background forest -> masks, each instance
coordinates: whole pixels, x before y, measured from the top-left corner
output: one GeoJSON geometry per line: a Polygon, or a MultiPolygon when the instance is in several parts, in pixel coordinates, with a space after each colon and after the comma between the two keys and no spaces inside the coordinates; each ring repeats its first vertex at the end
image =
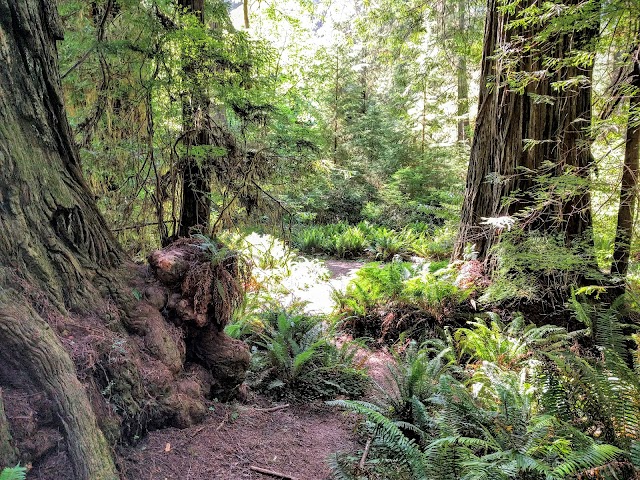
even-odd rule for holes
{"type": "MultiPolygon", "coordinates": [[[[210,264],[211,284],[221,330],[252,349],[244,386],[271,399],[302,403],[326,400],[336,408],[358,413],[363,449],[329,459],[336,479],[640,479],[640,347],[638,343],[640,254],[635,225],[640,154],[640,3],[636,0],[533,1],[417,0],[249,0],[228,2],[215,0],[58,0],[65,39],[57,43],[63,99],[85,180],[106,223],[127,255],[141,265],[156,261],[151,253],[189,236],[210,264]],[[363,263],[346,287],[332,292],[333,312],[312,312],[295,294],[329,278],[325,259],[357,260],[363,263]],[[384,378],[370,378],[360,359],[363,352],[384,350],[392,360],[384,378]]],[[[119,424],[100,427],[111,444],[128,445],[159,425],[152,414],[132,404],[123,387],[106,373],[93,375],[110,410],[119,414],[119,424]]],[[[24,478],[24,467],[4,470],[0,479],[24,478]]],[[[135,286],[130,294],[138,300],[149,294],[135,286]]]]}

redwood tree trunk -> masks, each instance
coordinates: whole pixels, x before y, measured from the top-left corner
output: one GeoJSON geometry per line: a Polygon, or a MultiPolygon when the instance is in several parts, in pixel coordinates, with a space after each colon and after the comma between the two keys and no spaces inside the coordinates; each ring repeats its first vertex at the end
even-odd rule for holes
{"type": "MultiPolygon", "coordinates": [[[[211,144],[208,125],[209,102],[197,80],[197,67],[194,63],[196,59],[183,56],[183,71],[190,84],[190,91],[186,93],[183,99],[183,124],[185,132],[184,136],[187,154],[183,164],[182,175],[182,205],[178,235],[182,237],[189,236],[193,231],[206,232],[209,225],[211,202],[211,170],[205,157],[198,161],[195,155],[188,153],[191,147],[207,146],[211,144]]],[[[204,0],[179,0],[179,6],[183,8],[185,12],[194,14],[203,25],[204,23],[204,0]]]]}
{"type": "Polygon", "coordinates": [[[521,220],[525,229],[536,229],[546,233],[563,235],[567,243],[587,232],[591,225],[590,199],[587,181],[592,161],[588,129],[591,123],[591,83],[592,67],[561,66],[555,70],[547,69],[544,75],[527,84],[522,93],[513,87],[514,74],[532,74],[546,70],[542,58],[564,59],[575,49],[588,49],[588,43],[597,33],[598,26],[595,20],[578,31],[552,34],[543,46],[536,46],[527,53],[518,52],[507,58],[499,58],[495,52],[512,50],[521,37],[530,38],[538,32],[527,29],[506,27],[515,17],[498,10],[500,0],[488,0],[479,107],[472,147],[459,235],[454,250],[454,257],[461,257],[466,244],[474,244],[481,258],[485,258],[497,238],[498,231],[483,224],[483,219],[528,212],[521,220]],[[556,194],[563,187],[545,185],[540,179],[558,179],[563,176],[581,180],[572,182],[573,191],[556,194]],[[567,81],[582,76],[585,81],[560,90],[553,89],[553,82],[567,81]]]}
{"type": "MultiPolygon", "coordinates": [[[[214,339],[203,336],[206,346],[191,338],[198,351],[190,353],[184,343],[190,326],[181,329],[197,301],[200,311],[230,313],[234,304],[228,291],[220,291],[221,280],[231,289],[239,272],[230,268],[218,270],[222,278],[192,274],[191,290],[182,296],[156,281],[147,271],[125,262],[122,253],[98,211],[83,180],[78,155],[73,143],[62,102],[55,42],[61,35],[54,2],[46,0],[0,0],[0,205],[0,387],[7,387],[3,395],[5,406],[22,402],[42,422],[24,432],[22,444],[14,434],[15,446],[26,461],[33,461],[34,469],[30,477],[51,479],[57,473],[47,469],[48,454],[56,455],[55,465],[64,464],[77,480],[111,480],[119,478],[106,437],[114,444],[144,435],[148,429],[166,426],[189,427],[207,413],[204,401],[214,385],[232,390],[242,381],[250,357],[245,346],[220,334],[214,339]],[[29,435],[46,434],[53,430],[53,450],[28,452],[29,435]],[[183,307],[164,317],[171,292],[173,301],[183,307]],[[205,299],[218,298],[218,310],[211,309],[205,299]],[[185,363],[187,356],[198,357],[202,365],[185,363]],[[60,448],[58,433],[63,433],[67,448],[60,448]],[[206,287],[198,288],[198,280],[210,280],[206,287]],[[31,402],[35,398],[45,397],[45,405],[31,402]]],[[[209,256],[186,269],[211,269],[209,256]]],[[[197,327],[212,330],[217,319],[206,317],[197,327]]],[[[0,412],[0,433],[5,441],[5,416],[0,412]]],[[[10,448],[0,442],[1,455],[9,457],[10,448]]]]}
{"type": "Polygon", "coordinates": [[[51,397],[66,438],[68,452],[76,479],[113,479],[118,477],[108,446],[97,422],[86,392],[78,380],[74,364],[50,327],[30,305],[25,295],[40,296],[57,306],[60,311],[89,309],[99,296],[94,284],[108,281],[109,271],[121,264],[122,254],[98,211],[82,178],[79,159],[71,140],[70,131],[62,104],[55,42],[62,37],[54,3],[43,0],[0,0],[0,180],[0,378],[8,378],[16,370],[28,372],[30,382],[51,397]]]}
{"type": "Polygon", "coordinates": [[[638,175],[640,171],[640,60],[640,48],[635,48],[633,52],[633,66],[630,84],[634,87],[634,92],[630,99],[626,136],[624,161],[621,186],[620,201],[617,220],[617,226],[611,273],[625,276],[629,265],[630,251],[633,234],[634,215],[636,205],[638,182],[638,175]]]}

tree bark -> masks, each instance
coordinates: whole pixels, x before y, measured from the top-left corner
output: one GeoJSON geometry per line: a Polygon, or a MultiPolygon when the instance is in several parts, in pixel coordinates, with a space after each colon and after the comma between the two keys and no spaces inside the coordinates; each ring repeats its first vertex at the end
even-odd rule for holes
{"type": "Polygon", "coordinates": [[[597,20],[587,21],[579,31],[554,33],[539,50],[533,49],[527,53],[517,51],[512,57],[502,58],[495,53],[515,48],[520,38],[530,38],[540,31],[508,27],[514,16],[498,10],[500,0],[488,0],[479,107],[472,147],[459,235],[454,250],[454,257],[461,257],[466,244],[474,244],[480,258],[487,258],[490,249],[498,237],[498,231],[482,224],[483,219],[518,214],[522,216],[522,226],[526,229],[562,235],[567,243],[585,234],[591,226],[590,196],[587,182],[592,162],[590,149],[591,141],[588,131],[591,124],[591,83],[592,67],[561,66],[555,70],[547,69],[543,59],[554,58],[561,62],[575,49],[589,49],[588,42],[598,34],[597,20]],[[580,179],[572,191],[555,194],[554,190],[562,190],[562,185],[552,183],[562,177],[580,179]],[[527,83],[521,92],[510,85],[521,75],[532,75],[544,71],[543,75],[527,83]],[[552,83],[568,81],[582,77],[584,82],[570,84],[564,89],[555,89],[552,83]],[[550,179],[550,186],[540,181],[545,178],[550,179]]]}
{"type": "MultiPolygon", "coordinates": [[[[53,409],[50,422],[33,428],[56,428],[65,436],[68,468],[78,480],[111,480],[119,477],[105,435],[113,442],[126,441],[143,434],[152,427],[192,425],[206,413],[204,402],[216,374],[201,367],[198,386],[189,386],[184,374],[186,357],[185,334],[178,322],[171,325],[162,314],[169,294],[147,272],[125,262],[124,255],[104,222],[82,177],[80,163],[63,107],[55,42],[62,37],[54,2],[43,0],[0,0],[0,121],[0,382],[19,392],[45,394],[53,409]]],[[[231,310],[234,306],[221,303],[220,308],[231,310]]],[[[192,371],[198,371],[198,365],[187,366],[192,371]]],[[[248,363],[248,353],[239,360],[248,363]]],[[[219,284],[212,277],[210,285],[219,284]]]]}
{"type": "Polygon", "coordinates": [[[91,404],[84,388],[78,379],[74,364],[51,328],[33,309],[27,306],[16,306],[16,292],[0,291],[0,356],[4,364],[28,373],[55,403],[58,417],[63,427],[67,443],[67,449],[76,479],[98,480],[103,479],[119,479],[108,445],[102,432],[99,428],[91,404]]]}
{"type": "Polygon", "coordinates": [[[100,296],[93,281],[108,283],[108,272],[121,264],[122,254],[93,202],[91,195],[82,178],[79,159],[72,141],[61,98],[55,41],[62,37],[54,3],[42,0],[0,0],[0,99],[0,246],[0,367],[5,375],[14,367],[28,371],[32,382],[43,389],[55,403],[57,415],[61,420],[74,473],[77,479],[113,479],[118,477],[111,455],[84,390],[78,381],[73,364],[47,323],[28,305],[29,301],[11,288],[19,283],[27,293],[38,291],[62,311],[90,309],[100,296]]]}
{"type": "Polygon", "coordinates": [[[12,443],[12,438],[5,412],[2,391],[0,387],[0,472],[4,466],[5,467],[16,465],[17,459],[17,452],[12,443]]]}
{"type": "Polygon", "coordinates": [[[637,197],[638,177],[640,169],[640,48],[636,47],[633,51],[632,56],[633,67],[631,76],[630,84],[634,90],[630,99],[626,135],[624,160],[621,184],[620,203],[618,211],[616,235],[614,246],[613,260],[611,270],[612,274],[625,276],[628,269],[633,232],[634,218],[637,197]]]}
{"type": "MultiPolygon", "coordinates": [[[[204,93],[204,89],[197,80],[197,67],[194,63],[195,59],[183,55],[183,72],[190,85],[189,91],[183,96],[183,120],[184,136],[187,153],[182,171],[182,204],[178,236],[187,237],[196,230],[202,232],[207,232],[209,224],[211,203],[211,169],[204,158],[199,161],[188,151],[192,147],[211,145],[211,141],[207,124],[208,120],[210,102],[204,93]]],[[[185,12],[195,15],[199,22],[204,25],[204,0],[179,0],[178,4],[185,12]]]]}

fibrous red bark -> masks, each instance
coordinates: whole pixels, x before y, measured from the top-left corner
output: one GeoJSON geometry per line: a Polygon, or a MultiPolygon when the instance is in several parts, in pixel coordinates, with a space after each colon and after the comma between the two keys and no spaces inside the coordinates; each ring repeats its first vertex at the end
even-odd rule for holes
{"type": "MultiPolygon", "coordinates": [[[[205,402],[216,382],[210,361],[196,363],[198,352],[189,353],[184,330],[161,315],[170,292],[144,268],[128,263],[93,202],[93,198],[82,177],[79,158],[71,136],[62,102],[55,42],[61,35],[54,2],[42,0],[0,0],[0,203],[0,384],[7,409],[28,408],[37,413],[41,421],[21,424],[15,415],[1,415],[0,424],[7,420],[13,436],[8,449],[19,451],[19,461],[35,465],[30,478],[54,478],[60,467],[47,471],[48,457],[61,454],[64,467],[78,480],[111,480],[119,477],[112,453],[112,445],[137,439],[149,429],[172,425],[183,427],[201,419],[206,412],[205,402]]],[[[209,311],[209,307],[198,303],[196,310],[209,311]]],[[[228,383],[226,370],[221,376],[228,383]]]]}
{"type": "Polygon", "coordinates": [[[590,194],[587,181],[592,163],[589,128],[591,124],[591,87],[592,65],[575,66],[566,60],[576,50],[589,51],[591,41],[598,33],[598,2],[568,2],[580,6],[584,15],[580,29],[550,32],[545,41],[533,38],[549,25],[530,19],[518,28],[508,25],[521,15],[527,5],[514,6],[516,13],[503,9],[499,0],[488,0],[485,30],[480,96],[459,234],[454,251],[454,257],[460,257],[466,245],[473,244],[480,257],[485,258],[497,238],[497,230],[488,225],[483,225],[483,219],[522,213],[523,228],[563,236],[568,243],[586,233],[591,226],[590,194]],[[561,181],[552,181],[565,177],[573,190],[569,193],[561,181]],[[558,65],[549,67],[552,60],[558,65]]]}

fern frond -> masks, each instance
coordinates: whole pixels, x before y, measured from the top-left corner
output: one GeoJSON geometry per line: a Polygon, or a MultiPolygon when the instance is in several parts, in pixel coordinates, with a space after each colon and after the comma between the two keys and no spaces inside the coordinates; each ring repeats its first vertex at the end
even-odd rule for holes
{"type": "Polygon", "coordinates": [[[27,469],[19,465],[18,466],[5,468],[0,472],[0,480],[25,480],[26,478],[27,469]]]}

